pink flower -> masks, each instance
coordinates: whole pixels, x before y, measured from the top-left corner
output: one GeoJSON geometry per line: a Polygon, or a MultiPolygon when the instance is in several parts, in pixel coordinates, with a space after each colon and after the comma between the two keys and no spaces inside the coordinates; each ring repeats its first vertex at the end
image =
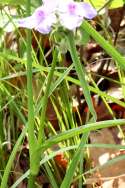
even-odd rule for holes
{"type": "Polygon", "coordinates": [[[41,6],[35,10],[36,11],[32,14],[33,15],[19,20],[18,19],[18,23],[19,27],[29,28],[30,29],[34,29],[40,32],[40,33],[47,34],[51,31],[52,27],[52,25],[56,23],[57,22],[57,18],[56,17],[55,12],[54,12],[56,7],[51,3],[45,4],[47,3],[43,4],[43,6],[41,6]]]}
{"type": "Polygon", "coordinates": [[[95,9],[90,5],[88,3],[76,2],[72,1],[74,0],[68,0],[67,2],[63,1],[60,5],[58,11],[59,9],[59,17],[61,25],[70,30],[74,30],[75,28],[80,26],[82,23],[84,18],[91,19],[97,15],[97,13],[95,9]]]}
{"type": "Polygon", "coordinates": [[[96,11],[92,6],[87,3],[79,2],[75,2],[72,0],[43,0],[43,5],[36,9],[32,16],[27,17],[19,20],[18,23],[19,27],[29,28],[30,29],[34,29],[38,31],[43,34],[48,34],[51,30],[53,25],[57,23],[57,22],[65,28],[71,30],[73,30],[78,27],[82,24],[84,18],[91,19],[96,16],[97,12],[96,11]]]}

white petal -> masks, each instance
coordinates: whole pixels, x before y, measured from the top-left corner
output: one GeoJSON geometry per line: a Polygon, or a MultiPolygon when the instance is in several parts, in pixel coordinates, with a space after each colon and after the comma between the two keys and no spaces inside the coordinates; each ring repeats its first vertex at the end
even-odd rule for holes
{"type": "Polygon", "coordinates": [[[50,13],[51,13],[57,10],[58,5],[60,1],[61,0],[44,0],[43,2],[43,6],[46,11],[50,13]]]}
{"type": "Polygon", "coordinates": [[[50,27],[46,25],[38,25],[40,26],[36,28],[37,31],[43,34],[49,34],[51,30],[51,27],[50,27]]]}
{"type": "Polygon", "coordinates": [[[22,18],[24,19],[19,19],[17,22],[19,27],[27,28],[31,29],[35,27],[36,25],[36,19],[35,21],[34,17],[30,16],[31,17],[22,18]]]}
{"type": "Polygon", "coordinates": [[[69,4],[72,4],[70,3],[74,4],[77,3],[72,0],[60,0],[60,3],[58,5],[58,9],[59,13],[68,13],[69,12],[68,8],[69,4]]]}
{"type": "Polygon", "coordinates": [[[70,30],[73,30],[78,27],[82,24],[83,18],[78,16],[71,15],[67,14],[60,14],[60,21],[61,25],[70,30]]]}
{"type": "Polygon", "coordinates": [[[37,25],[38,26],[34,28],[41,33],[46,34],[48,34],[51,30],[53,24],[57,22],[57,19],[55,15],[53,14],[48,15],[42,22],[41,22],[37,25]]]}
{"type": "Polygon", "coordinates": [[[84,15],[82,16],[88,19],[90,19],[94,18],[97,14],[97,13],[96,9],[95,9],[88,3],[83,2],[85,3],[80,3],[81,10],[81,14],[84,15]]]}

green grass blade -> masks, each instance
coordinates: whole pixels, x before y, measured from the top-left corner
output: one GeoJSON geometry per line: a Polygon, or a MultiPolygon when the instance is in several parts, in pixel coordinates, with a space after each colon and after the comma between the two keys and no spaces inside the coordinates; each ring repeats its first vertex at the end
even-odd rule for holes
{"type": "Polygon", "coordinates": [[[23,130],[18,139],[17,142],[16,142],[12,152],[10,156],[4,172],[4,174],[2,178],[1,187],[0,185],[1,188],[5,188],[6,187],[7,188],[7,183],[9,175],[13,162],[13,161],[20,146],[25,135],[27,131],[27,127],[28,129],[27,125],[23,130]]]}
{"type": "Polygon", "coordinates": [[[59,188],[56,182],[54,175],[51,170],[47,162],[44,164],[44,165],[47,173],[52,187],[55,188],[59,188]]]}
{"type": "Polygon", "coordinates": [[[77,150],[75,153],[75,155],[74,155],[70,165],[68,169],[67,170],[66,174],[60,188],[69,188],[73,178],[73,176],[75,172],[75,170],[79,162],[81,156],[81,152],[84,152],[83,146],[85,145],[88,139],[89,133],[88,131],[87,133],[83,134],[81,140],[81,141],[77,150]]]}
{"type": "Polygon", "coordinates": [[[85,79],[85,73],[86,75],[84,68],[81,63],[78,56],[75,44],[74,37],[72,32],[69,32],[67,38],[69,45],[69,49],[74,65],[80,81],[81,86],[83,90],[83,93],[85,97],[87,103],[90,111],[93,116],[95,122],[97,118],[96,116],[96,113],[93,106],[92,100],[90,94],[90,92],[87,81],[85,79]]]}
{"type": "Polygon", "coordinates": [[[55,144],[78,135],[81,134],[91,131],[100,129],[114,126],[121,125],[125,125],[125,119],[121,119],[117,120],[114,120],[116,121],[112,120],[102,121],[94,123],[92,123],[78,127],[78,128],[71,129],[66,131],[64,131],[61,133],[47,140],[46,141],[46,142],[38,149],[43,150],[47,149],[55,144]]]}
{"type": "Polygon", "coordinates": [[[84,20],[83,24],[82,24],[81,28],[84,30],[97,42],[108,54],[109,55],[116,61],[118,62],[118,64],[121,68],[125,69],[125,59],[114,47],[99,34],[88,22],[84,20]]]}
{"type": "Polygon", "coordinates": [[[61,73],[60,77],[55,81],[56,82],[52,84],[50,90],[49,95],[53,94],[52,93],[53,91],[54,93],[54,91],[65,78],[69,73],[72,69],[74,65],[72,64],[66,69],[67,70],[63,72],[65,73],[61,73]]]}

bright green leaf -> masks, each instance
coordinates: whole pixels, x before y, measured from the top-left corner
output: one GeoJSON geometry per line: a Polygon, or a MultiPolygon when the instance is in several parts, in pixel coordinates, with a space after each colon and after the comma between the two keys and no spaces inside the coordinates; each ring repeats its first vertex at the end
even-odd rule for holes
{"type": "Polygon", "coordinates": [[[108,4],[109,1],[109,8],[115,8],[122,7],[124,3],[123,4],[123,0],[95,0],[97,1],[93,0],[85,0],[85,2],[88,2],[92,4],[96,9],[100,9],[102,7],[106,4],[108,4]]]}

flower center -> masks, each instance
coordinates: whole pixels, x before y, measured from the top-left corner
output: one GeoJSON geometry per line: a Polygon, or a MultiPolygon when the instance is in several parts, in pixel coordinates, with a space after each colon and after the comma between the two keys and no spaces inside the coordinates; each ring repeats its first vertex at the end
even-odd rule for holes
{"type": "Polygon", "coordinates": [[[41,21],[45,19],[45,12],[42,10],[38,10],[37,13],[37,18],[40,22],[41,21]]]}
{"type": "Polygon", "coordinates": [[[69,12],[70,14],[74,14],[76,9],[76,5],[74,4],[69,4],[68,6],[69,12]]]}

